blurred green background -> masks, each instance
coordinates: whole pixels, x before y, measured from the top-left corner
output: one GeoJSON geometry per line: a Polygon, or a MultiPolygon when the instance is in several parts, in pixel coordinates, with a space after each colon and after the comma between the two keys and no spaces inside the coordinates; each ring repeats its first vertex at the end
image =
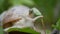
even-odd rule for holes
{"type": "MultiPolygon", "coordinates": [[[[44,17],[44,24],[45,24],[47,29],[50,29],[51,28],[52,29],[52,25],[55,25],[56,26],[56,23],[58,23],[57,21],[59,21],[60,18],[60,0],[0,0],[0,15],[3,11],[7,10],[10,7],[15,5],[25,5],[31,8],[35,7],[38,8],[41,12],[43,14],[44,17]]],[[[54,28],[56,28],[54,27],[54,28]]],[[[60,23],[60,22],[59,22],[60,23]]]]}

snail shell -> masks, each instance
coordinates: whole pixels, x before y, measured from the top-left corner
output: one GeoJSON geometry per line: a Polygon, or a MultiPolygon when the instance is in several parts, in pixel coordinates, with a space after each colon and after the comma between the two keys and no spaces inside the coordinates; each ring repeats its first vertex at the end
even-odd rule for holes
{"type": "Polygon", "coordinates": [[[4,18],[2,22],[3,22],[3,26],[4,28],[12,26],[15,22],[16,24],[16,21],[23,19],[20,17],[25,16],[29,16],[29,10],[31,9],[25,6],[15,6],[13,7],[12,7],[7,10],[5,16],[4,14],[4,18]]]}

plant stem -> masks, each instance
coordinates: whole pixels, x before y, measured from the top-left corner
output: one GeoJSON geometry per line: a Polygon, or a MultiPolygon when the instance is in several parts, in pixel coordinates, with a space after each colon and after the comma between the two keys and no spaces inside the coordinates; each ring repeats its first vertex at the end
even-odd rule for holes
{"type": "Polygon", "coordinates": [[[46,34],[46,28],[43,21],[43,17],[41,20],[42,24],[45,34],[46,34]]]}

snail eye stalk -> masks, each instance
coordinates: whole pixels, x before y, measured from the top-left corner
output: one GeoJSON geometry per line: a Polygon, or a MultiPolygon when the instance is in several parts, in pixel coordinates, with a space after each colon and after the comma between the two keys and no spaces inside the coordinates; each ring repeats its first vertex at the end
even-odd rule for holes
{"type": "Polygon", "coordinates": [[[31,8],[29,11],[29,14],[32,14],[33,12],[33,10],[31,8]]]}

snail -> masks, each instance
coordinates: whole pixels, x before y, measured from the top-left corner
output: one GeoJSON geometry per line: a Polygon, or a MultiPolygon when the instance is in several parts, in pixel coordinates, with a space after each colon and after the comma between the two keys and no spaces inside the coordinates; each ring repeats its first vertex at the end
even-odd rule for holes
{"type": "Polygon", "coordinates": [[[28,7],[26,6],[22,6],[18,5],[20,6],[13,6],[7,10],[3,12],[0,16],[0,22],[2,22],[4,30],[5,31],[9,30],[11,28],[23,28],[28,27],[32,28],[37,31],[37,29],[35,27],[33,22],[39,18],[43,17],[44,16],[40,16],[34,17],[33,11],[28,7]]]}

